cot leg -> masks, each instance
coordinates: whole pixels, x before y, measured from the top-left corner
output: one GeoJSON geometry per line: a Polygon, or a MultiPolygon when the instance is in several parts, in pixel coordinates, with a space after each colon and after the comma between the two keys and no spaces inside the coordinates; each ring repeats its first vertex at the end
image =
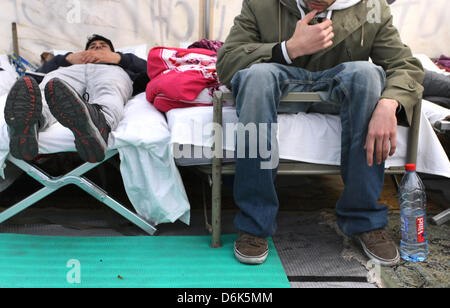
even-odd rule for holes
{"type": "Polygon", "coordinates": [[[421,119],[422,103],[421,101],[415,106],[414,111],[413,120],[412,125],[409,132],[408,142],[407,163],[410,164],[417,164],[418,149],[419,139],[419,131],[421,123],[420,124],[421,119]]]}
{"type": "Polygon", "coordinates": [[[6,210],[1,213],[0,214],[0,223],[2,223],[7,220],[21,212],[25,210],[39,201],[56,191],[56,189],[51,189],[46,187],[28,197],[22,201],[18,203],[6,210]]]}
{"type": "Polygon", "coordinates": [[[101,200],[102,202],[119,214],[137,226],[150,235],[154,235],[157,230],[156,228],[135,214],[124,207],[119,203],[110,197],[108,196],[104,198],[106,199],[101,200]]]}
{"type": "MultiPolygon", "coordinates": [[[[211,248],[221,248],[221,200],[222,170],[223,142],[223,133],[221,129],[214,135],[214,155],[212,169],[212,243],[211,248]]],[[[213,120],[214,124],[222,128],[222,114],[223,96],[222,92],[218,91],[214,93],[214,109],[213,120]]]]}
{"type": "MultiPolygon", "coordinates": [[[[0,223],[1,223],[21,212],[52,193],[65,186],[72,184],[77,186],[101,202],[106,205],[125,218],[152,236],[157,230],[149,223],[123,206],[112,198],[94,183],[83,177],[81,175],[96,167],[102,163],[91,164],[86,163],[64,176],[57,178],[52,178],[36,167],[25,162],[14,158],[10,156],[9,160],[37,181],[46,186],[42,189],[15,205],[1,213],[0,214],[0,223]]],[[[107,153],[106,161],[118,153],[117,151],[112,151],[107,153]]]]}
{"type": "Polygon", "coordinates": [[[134,224],[152,236],[157,231],[156,228],[137,215],[130,211],[128,209],[112,198],[104,191],[94,183],[88,179],[83,177],[78,177],[72,180],[71,183],[76,185],[83,190],[101,202],[106,205],[126,219],[134,224]]]}
{"type": "Polygon", "coordinates": [[[399,192],[399,182],[396,175],[392,175],[391,177],[397,192],[399,192]]]}
{"type": "Polygon", "coordinates": [[[433,223],[439,226],[440,225],[442,225],[450,220],[450,209],[447,209],[447,210],[440,214],[433,217],[432,219],[433,223]]]}
{"type": "MultiPolygon", "coordinates": [[[[212,226],[209,222],[208,217],[208,206],[206,190],[206,185],[203,181],[202,183],[202,198],[204,209],[205,226],[207,231],[211,234],[212,234],[212,226]]],[[[208,176],[209,183],[212,183],[212,179],[208,176]]]]}
{"type": "Polygon", "coordinates": [[[213,179],[212,188],[212,243],[211,248],[218,248],[222,247],[221,242],[221,187],[222,183],[221,174],[221,164],[216,162],[213,166],[213,170],[212,181],[213,179]]]}

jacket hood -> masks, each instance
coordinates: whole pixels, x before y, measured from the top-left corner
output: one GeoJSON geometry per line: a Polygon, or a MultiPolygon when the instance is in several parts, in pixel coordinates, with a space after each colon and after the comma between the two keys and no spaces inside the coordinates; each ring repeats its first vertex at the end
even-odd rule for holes
{"type": "MultiPolygon", "coordinates": [[[[343,10],[351,7],[357,4],[363,0],[336,0],[326,11],[321,13],[316,16],[321,17],[325,17],[329,19],[331,19],[333,12],[334,11],[339,10],[343,10]]],[[[296,0],[298,8],[303,18],[307,15],[304,9],[307,7],[303,0],[296,0]]]]}

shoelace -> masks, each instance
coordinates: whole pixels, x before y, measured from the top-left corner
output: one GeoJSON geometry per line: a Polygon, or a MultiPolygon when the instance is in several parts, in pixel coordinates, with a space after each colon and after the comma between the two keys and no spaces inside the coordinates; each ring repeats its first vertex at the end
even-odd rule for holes
{"type": "Polygon", "coordinates": [[[383,243],[390,240],[385,230],[376,230],[367,233],[369,242],[371,242],[375,244],[378,244],[383,243]]]}
{"type": "Polygon", "coordinates": [[[242,242],[254,247],[256,247],[265,246],[266,244],[265,240],[257,237],[246,234],[242,234],[240,238],[240,242],[242,242]]]}

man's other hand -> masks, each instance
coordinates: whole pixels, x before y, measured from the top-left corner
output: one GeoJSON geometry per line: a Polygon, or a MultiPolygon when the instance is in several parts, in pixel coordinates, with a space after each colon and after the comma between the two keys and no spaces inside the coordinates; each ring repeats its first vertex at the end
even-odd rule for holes
{"type": "Polygon", "coordinates": [[[120,54],[107,50],[88,50],[84,52],[83,60],[85,64],[90,63],[102,63],[115,64],[119,64],[121,59],[121,58],[120,54]]]}
{"type": "Polygon", "coordinates": [[[376,160],[376,164],[380,165],[387,160],[388,156],[392,156],[395,154],[397,147],[397,122],[396,111],[400,104],[396,100],[388,99],[381,99],[378,104],[373,114],[369,127],[368,135],[366,141],[365,149],[367,153],[367,162],[369,166],[373,166],[374,162],[374,153],[376,160]]]}
{"type": "Polygon", "coordinates": [[[92,63],[90,64],[99,63],[104,63],[119,64],[121,59],[120,54],[111,51],[97,50],[88,50],[83,52],[73,53],[69,54],[66,58],[67,61],[73,65],[78,64],[85,64],[92,63]]]}
{"type": "Polygon", "coordinates": [[[334,34],[331,20],[327,19],[321,23],[314,25],[309,25],[317,13],[317,10],[313,10],[302,19],[298,21],[295,32],[291,39],[286,42],[286,46],[289,57],[293,60],[301,56],[314,54],[333,45],[334,34]]]}
{"type": "Polygon", "coordinates": [[[67,58],[66,59],[69,63],[73,65],[80,64],[87,64],[83,61],[84,53],[86,52],[79,52],[75,53],[71,53],[65,57],[67,58]]]}

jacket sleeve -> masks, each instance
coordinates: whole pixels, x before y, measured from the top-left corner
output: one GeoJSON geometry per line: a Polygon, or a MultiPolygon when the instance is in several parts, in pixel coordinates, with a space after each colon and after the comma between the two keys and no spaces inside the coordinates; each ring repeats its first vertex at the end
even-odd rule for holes
{"type": "Polygon", "coordinates": [[[37,70],[37,72],[47,74],[51,72],[56,70],[61,67],[68,67],[72,65],[72,64],[67,61],[66,58],[70,53],[65,54],[67,55],[59,55],[52,58],[51,60],[47,62],[37,70]]]}
{"type": "Polygon", "coordinates": [[[133,54],[128,53],[126,54],[119,53],[121,56],[121,60],[119,64],[123,69],[130,71],[136,74],[146,73],[147,69],[147,61],[144,60],[138,57],[133,54]]]}
{"type": "Polygon", "coordinates": [[[423,93],[423,89],[424,71],[420,61],[412,55],[410,48],[403,44],[398,31],[393,24],[393,18],[389,6],[383,3],[382,25],[376,36],[371,53],[371,57],[374,63],[382,67],[386,73],[387,80],[385,89],[380,98],[396,99],[403,108],[404,112],[403,118],[399,117],[399,123],[411,125],[415,105],[422,99],[423,93]]]}
{"type": "Polygon", "coordinates": [[[250,0],[244,0],[241,14],[235,18],[234,24],[224,45],[219,51],[218,55],[217,70],[221,84],[230,85],[233,76],[239,71],[247,68],[256,63],[271,62],[273,55],[273,49],[280,42],[268,43],[262,43],[261,40],[256,19],[250,4],[250,0]]]}

